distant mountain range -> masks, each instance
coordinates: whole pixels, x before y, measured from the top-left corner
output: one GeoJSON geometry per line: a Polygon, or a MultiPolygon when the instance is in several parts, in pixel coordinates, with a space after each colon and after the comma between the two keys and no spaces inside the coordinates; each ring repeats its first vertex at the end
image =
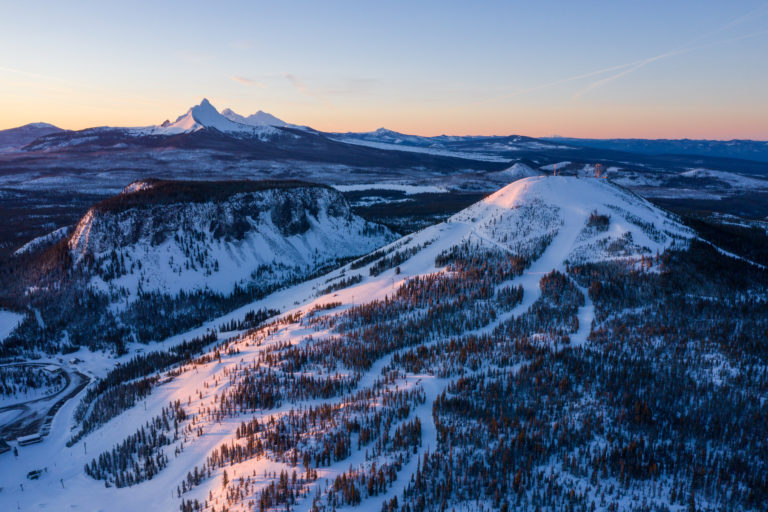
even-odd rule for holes
{"type": "Polygon", "coordinates": [[[713,140],[678,139],[585,139],[558,137],[552,137],[545,140],[583,147],[621,151],[650,155],[694,155],[724,158],[734,158],[764,162],[768,162],[768,141],[740,140],[736,139],[727,141],[713,140]]]}
{"type": "Polygon", "coordinates": [[[174,121],[146,127],[97,127],[74,131],[55,129],[36,137],[27,137],[25,146],[17,143],[5,154],[7,161],[55,158],[55,165],[60,166],[65,155],[70,162],[91,156],[103,170],[105,152],[110,152],[115,160],[119,154],[122,168],[128,158],[133,162],[127,166],[137,168],[135,161],[173,149],[189,152],[193,151],[215,152],[220,163],[234,157],[239,160],[320,162],[352,166],[398,168],[418,167],[450,171],[466,168],[492,169],[500,167],[466,155],[404,154],[338,141],[332,135],[290,124],[262,111],[246,117],[227,109],[221,114],[206,98],[200,104],[192,107],[174,121]]]}
{"type": "Polygon", "coordinates": [[[5,130],[0,130],[0,151],[5,151],[20,148],[43,136],[65,131],[49,123],[31,123],[26,125],[5,130]]]}
{"type": "MultiPolygon", "coordinates": [[[[200,104],[192,107],[173,122],[168,120],[158,125],[136,128],[114,127],[101,127],[75,131],[64,130],[48,123],[33,123],[16,128],[0,131],[0,151],[24,149],[28,151],[62,149],[69,146],[82,147],[89,143],[113,141],[117,134],[130,139],[187,134],[203,131],[215,131],[242,139],[257,138],[265,142],[286,134],[279,129],[291,129],[324,136],[344,143],[380,149],[405,151],[476,160],[497,161],[509,161],[511,151],[580,148],[607,150],[657,156],[666,155],[698,156],[768,162],[768,141],[742,140],[650,139],[595,139],[560,137],[535,138],[516,135],[477,136],[453,136],[445,135],[430,137],[404,134],[383,128],[370,132],[322,133],[309,127],[290,124],[269,113],[261,111],[245,116],[226,108],[219,112],[206,98],[200,104]],[[109,133],[111,137],[99,137],[109,133]]],[[[181,142],[173,140],[167,142],[175,146],[181,142]]]]}

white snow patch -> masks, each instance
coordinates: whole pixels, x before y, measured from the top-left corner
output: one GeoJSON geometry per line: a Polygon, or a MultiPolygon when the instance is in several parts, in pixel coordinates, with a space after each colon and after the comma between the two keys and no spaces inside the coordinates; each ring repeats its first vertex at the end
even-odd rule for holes
{"type": "Polygon", "coordinates": [[[480,152],[463,152],[431,147],[415,146],[411,145],[372,141],[349,137],[343,137],[335,140],[345,143],[355,145],[370,147],[378,149],[419,153],[481,161],[494,162],[508,162],[509,158],[480,152]]]}
{"type": "Polygon", "coordinates": [[[414,185],[395,183],[374,183],[370,184],[336,185],[331,186],[341,192],[361,191],[372,190],[384,190],[399,191],[403,192],[407,195],[426,193],[444,193],[448,191],[448,188],[432,185],[414,185]]]}
{"type": "Polygon", "coordinates": [[[557,169],[561,169],[571,164],[571,162],[569,161],[562,161],[564,162],[560,162],[542,166],[541,165],[540,169],[548,171],[554,171],[557,167],[557,169]]]}
{"type": "Polygon", "coordinates": [[[1,341],[8,337],[24,318],[24,315],[6,310],[0,310],[0,341],[1,341]]]}
{"type": "Polygon", "coordinates": [[[743,188],[768,188],[768,180],[754,178],[743,176],[739,174],[731,172],[719,171],[701,168],[696,168],[680,173],[680,176],[687,178],[700,179],[705,179],[707,178],[722,181],[734,187],[743,188]]]}
{"type": "Polygon", "coordinates": [[[70,228],[65,226],[57,229],[50,233],[33,239],[15,251],[13,255],[21,255],[35,250],[42,247],[51,245],[65,237],[69,234],[70,228]]]}

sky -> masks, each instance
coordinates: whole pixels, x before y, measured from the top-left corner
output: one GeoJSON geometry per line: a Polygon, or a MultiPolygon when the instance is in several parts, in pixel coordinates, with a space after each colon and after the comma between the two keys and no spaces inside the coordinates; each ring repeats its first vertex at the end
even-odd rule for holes
{"type": "Polygon", "coordinates": [[[96,126],[146,126],[174,119],[205,97],[221,110],[227,107],[245,115],[264,109],[286,121],[326,131],[368,131],[383,127],[417,135],[507,134],[608,138],[746,138],[768,140],[768,1],[675,0],[657,1],[398,1],[151,1],[0,1],[0,130],[32,122],[49,122],[70,130],[96,126]]]}

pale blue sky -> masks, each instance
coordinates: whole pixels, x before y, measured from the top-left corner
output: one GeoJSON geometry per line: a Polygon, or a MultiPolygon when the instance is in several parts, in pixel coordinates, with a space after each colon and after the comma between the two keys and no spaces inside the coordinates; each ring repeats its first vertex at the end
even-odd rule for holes
{"type": "Polygon", "coordinates": [[[650,1],[434,2],[430,1],[122,2],[0,2],[0,129],[35,121],[48,121],[70,129],[96,125],[148,125],[175,117],[206,96],[220,109],[228,106],[245,115],[262,109],[289,121],[327,130],[371,130],[382,126],[411,133],[563,135],[589,137],[687,137],[768,139],[768,1],[672,1],[650,1]]]}

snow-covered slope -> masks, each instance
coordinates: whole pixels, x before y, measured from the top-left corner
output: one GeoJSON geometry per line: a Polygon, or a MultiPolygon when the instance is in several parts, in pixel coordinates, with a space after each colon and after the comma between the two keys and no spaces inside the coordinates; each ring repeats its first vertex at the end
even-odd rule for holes
{"type": "Polygon", "coordinates": [[[24,316],[18,313],[0,309],[0,343],[16,328],[19,323],[23,320],[24,316]]]}
{"type": "Polygon", "coordinates": [[[310,273],[336,259],[362,254],[391,241],[393,236],[387,229],[367,222],[351,213],[349,206],[340,194],[329,188],[307,184],[288,187],[253,186],[256,182],[235,183],[224,195],[214,191],[223,183],[166,182],[145,181],[130,185],[114,202],[93,207],[77,225],[68,243],[76,262],[80,262],[87,256],[95,261],[98,274],[92,282],[101,287],[125,288],[131,292],[156,290],[173,294],[182,290],[205,289],[228,294],[236,284],[243,286],[254,280],[263,283],[310,273]],[[174,187],[187,187],[192,183],[192,198],[175,199],[174,187]],[[219,196],[208,199],[208,189],[219,196]]]}
{"type": "Polygon", "coordinates": [[[528,178],[514,182],[480,202],[453,216],[449,222],[472,222],[472,231],[479,237],[512,249],[514,244],[519,247],[530,241],[556,233],[557,251],[563,261],[589,261],[654,254],[691,235],[690,231],[667,214],[650,203],[626,190],[600,179],[584,179],[557,176],[528,178]]]}
{"type": "MultiPolygon", "coordinates": [[[[327,415],[354,414],[360,410],[395,414],[388,407],[399,400],[376,399],[378,393],[413,391],[424,397],[401,409],[393,429],[419,417],[418,443],[407,446],[382,491],[363,498],[360,508],[379,511],[384,500],[400,495],[428,453],[440,446],[432,404],[453,381],[433,373],[385,372],[403,346],[379,353],[382,344],[398,342],[367,326],[366,317],[389,313],[396,327],[414,319],[440,314],[442,305],[460,298],[449,293],[419,303],[427,288],[396,296],[397,291],[431,275],[444,276],[448,285],[463,286],[451,280],[451,272],[436,264],[438,256],[458,247],[467,247],[479,256],[485,250],[502,255],[500,263],[522,255],[532,260],[524,272],[499,283],[491,282],[491,289],[522,286],[522,302],[509,308],[501,308],[480,327],[460,332],[478,335],[525,314],[541,295],[540,279],[553,270],[564,270],[568,261],[647,256],[676,244],[685,245],[692,234],[672,217],[638,197],[603,180],[566,177],[532,177],[514,182],[443,222],[385,246],[370,257],[347,264],[329,274],[276,293],[202,326],[183,337],[194,336],[238,318],[252,308],[276,308],[285,312],[278,323],[236,338],[215,356],[180,368],[148,397],[71,447],[65,447],[73,406],[67,405],[57,418],[52,435],[41,445],[28,448],[0,474],[0,485],[9,490],[0,495],[0,503],[38,509],[53,503],[62,508],[78,505],[95,510],[178,509],[182,499],[208,501],[218,510],[234,501],[233,510],[244,510],[283,471],[305,474],[300,463],[290,463],[290,452],[266,451],[257,456],[248,455],[212,468],[192,485],[186,475],[204,465],[221,445],[245,447],[242,422],[256,419],[265,429],[279,419],[328,404],[327,415]],[[83,474],[83,466],[113,447],[177,399],[187,412],[175,436],[163,449],[169,466],[131,488],[114,488],[83,474]],[[372,361],[352,372],[342,361],[347,336],[356,336],[360,322],[379,345],[352,345],[359,358],[372,361]],[[269,381],[269,393],[286,393],[273,404],[238,408],[236,393],[249,393],[269,381]],[[350,381],[348,390],[321,399],[301,385],[284,392],[298,376],[309,383],[350,381]],[[48,460],[57,460],[43,480],[26,482],[23,475],[48,460]],[[329,283],[352,282],[326,291],[329,283]],[[87,455],[79,444],[87,443],[87,455]]],[[[189,219],[212,214],[214,222],[226,222],[231,212],[246,206],[254,233],[223,248],[211,229],[200,229],[206,249],[235,264],[246,248],[270,247],[266,253],[275,257],[283,248],[299,257],[308,251],[293,251],[298,244],[314,250],[334,243],[334,253],[363,248],[382,238],[351,236],[351,232],[364,226],[346,216],[344,208],[331,214],[337,196],[323,187],[298,193],[292,215],[306,209],[304,199],[320,205],[317,214],[307,214],[309,229],[274,245],[270,240],[283,225],[270,214],[280,201],[278,192],[234,196],[219,210],[203,203],[181,208],[173,204],[154,207],[139,217],[135,210],[92,212],[80,225],[72,239],[72,251],[102,255],[126,243],[132,256],[173,275],[178,270],[167,261],[170,248],[178,258],[181,244],[172,238],[190,227],[189,219]],[[162,224],[153,219],[168,219],[165,241],[150,242],[162,224]],[[330,229],[347,226],[342,235],[332,235],[330,229]]],[[[365,472],[394,460],[385,453],[372,452],[355,432],[348,447],[320,465],[311,459],[304,465],[316,469],[318,479],[309,479],[293,510],[310,510],[316,492],[324,501],[329,489],[323,484],[356,467],[365,472]]],[[[338,423],[323,419],[323,429],[307,431],[309,422],[297,426],[294,440],[307,450],[315,450],[338,423]]],[[[594,309],[588,300],[578,311],[579,329],[571,335],[571,344],[586,344],[594,309]]],[[[438,332],[445,325],[437,321],[435,337],[419,340],[425,351],[448,335],[438,332]]],[[[229,267],[242,275],[248,265],[229,267]]],[[[473,316],[468,306],[457,314],[473,316]]],[[[385,321],[377,329],[391,329],[385,321]]],[[[462,302],[471,290],[462,290],[462,302]]]]}
{"type": "Polygon", "coordinates": [[[164,135],[170,135],[194,132],[205,129],[214,129],[226,133],[236,133],[251,135],[258,135],[263,137],[279,133],[273,126],[280,126],[267,123],[243,123],[221,114],[207,99],[203,99],[200,104],[192,107],[184,114],[178,117],[174,123],[165,123],[161,125],[141,130],[151,134],[164,135]]]}
{"type": "Polygon", "coordinates": [[[25,151],[41,151],[92,150],[96,148],[124,151],[129,149],[144,151],[149,147],[173,145],[190,138],[199,138],[208,135],[215,139],[223,134],[235,148],[247,142],[272,141],[278,138],[295,138],[295,134],[287,134],[274,125],[267,123],[260,124],[236,122],[222,115],[206,98],[201,103],[190,108],[173,122],[166,121],[159,125],[140,127],[97,127],[71,132],[52,132],[39,138],[24,148],[25,151]]]}
{"type": "Polygon", "coordinates": [[[337,134],[333,134],[336,140],[349,144],[364,146],[379,149],[411,152],[493,162],[508,162],[507,158],[493,154],[487,154],[481,150],[455,148],[450,144],[457,141],[461,142],[472,141],[477,137],[436,137],[432,138],[398,133],[384,128],[372,132],[337,134]]]}
{"type": "Polygon", "coordinates": [[[236,113],[227,107],[226,109],[222,110],[221,115],[234,122],[245,125],[254,126],[265,126],[288,127],[296,127],[268,113],[260,110],[246,117],[236,113]]]}
{"type": "Polygon", "coordinates": [[[22,126],[5,130],[0,130],[0,151],[5,151],[20,148],[40,137],[51,134],[62,132],[62,129],[50,124],[49,123],[32,123],[22,126]]]}
{"type": "Polygon", "coordinates": [[[540,139],[516,135],[500,136],[449,136],[445,135],[430,137],[403,134],[383,128],[374,131],[358,133],[351,132],[332,134],[336,139],[346,143],[373,147],[378,149],[404,151],[441,155],[492,162],[509,162],[518,158],[523,154],[553,151],[571,151],[573,147],[556,144],[540,139]]]}
{"type": "Polygon", "coordinates": [[[511,183],[518,180],[531,177],[540,176],[542,173],[525,164],[518,162],[506,169],[499,171],[489,173],[487,177],[494,181],[502,183],[511,183]]]}
{"type": "Polygon", "coordinates": [[[709,169],[699,168],[682,172],[679,176],[686,180],[690,180],[693,184],[697,181],[708,181],[736,189],[742,189],[751,190],[768,188],[768,180],[749,177],[732,172],[717,171],[709,169]]]}
{"type": "Polygon", "coordinates": [[[19,255],[33,251],[43,247],[45,247],[57,242],[69,234],[70,227],[66,226],[57,229],[45,235],[33,239],[25,244],[14,252],[15,255],[19,255]]]}

